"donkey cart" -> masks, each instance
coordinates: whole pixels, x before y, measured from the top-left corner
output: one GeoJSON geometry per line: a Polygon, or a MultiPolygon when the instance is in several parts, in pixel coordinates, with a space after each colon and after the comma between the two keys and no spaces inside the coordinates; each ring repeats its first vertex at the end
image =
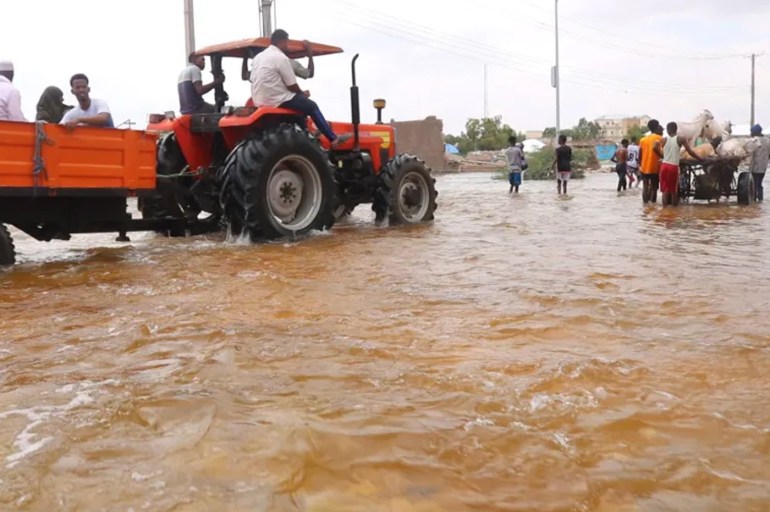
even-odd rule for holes
{"type": "Polygon", "coordinates": [[[729,201],[731,196],[736,196],[738,204],[747,205],[755,202],[755,188],[753,178],[750,172],[740,169],[741,157],[710,157],[702,162],[687,160],[681,160],[680,167],[679,198],[684,201],[697,200],[714,201],[719,202],[723,196],[729,201]]]}

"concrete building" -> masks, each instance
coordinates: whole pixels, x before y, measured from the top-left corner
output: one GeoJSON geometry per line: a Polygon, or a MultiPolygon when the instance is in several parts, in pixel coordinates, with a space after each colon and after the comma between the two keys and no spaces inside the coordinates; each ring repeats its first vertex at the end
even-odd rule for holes
{"type": "Polygon", "coordinates": [[[423,120],[407,121],[399,121],[391,120],[390,124],[395,128],[397,153],[410,153],[416,155],[435,171],[442,171],[445,166],[444,154],[445,150],[443,130],[443,121],[434,116],[430,116],[423,120]]]}
{"type": "Polygon", "coordinates": [[[543,130],[528,130],[525,132],[526,138],[527,140],[531,140],[534,139],[538,140],[542,138],[543,138],[543,130]]]}
{"type": "Polygon", "coordinates": [[[646,115],[634,116],[613,115],[615,116],[606,115],[599,118],[594,121],[601,127],[600,135],[603,139],[615,141],[622,139],[632,126],[637,126],[646,128],[647,123],[650,121],[651,117],[646,115]]]}

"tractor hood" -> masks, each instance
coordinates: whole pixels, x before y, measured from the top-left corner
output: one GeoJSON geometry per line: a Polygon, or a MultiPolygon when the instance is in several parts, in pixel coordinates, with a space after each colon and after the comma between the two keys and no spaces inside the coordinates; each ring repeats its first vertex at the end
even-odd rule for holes
{"type": "MultiPolygon", "coordinates": [[[[209,56],[218,55],[224,57],[251,58],[265,49],[270,46],[270,39],[266,37],[261,38],[245,39],[228,43],[209,46],[196,51],[195,54],[199,56],[209,56]]],[[[338,53],[343,53],[342,49],[337,47],[311,42],[311,47],[313,56],[320,56],[338,53]]],[[[296,40],[290,40],[288,58],[300,58],[305,56],[304,44],[300,41],[296,40]]]]}

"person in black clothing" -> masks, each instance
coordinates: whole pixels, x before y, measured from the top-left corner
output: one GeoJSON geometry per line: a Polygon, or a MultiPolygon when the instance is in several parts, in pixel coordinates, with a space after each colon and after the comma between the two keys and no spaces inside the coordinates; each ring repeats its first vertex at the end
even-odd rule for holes
{"type": "Polygon", "coordinates": [[[567,194],[567,182],[570,180],[572,168],[571,170],[572,151],[571,147],[566,144],[567,139],[566,135],[562,134],[558,136],[558,146],[555,151],[555,160],[551,167],[556,169],[557,187],[559,194],[567,194]]]}

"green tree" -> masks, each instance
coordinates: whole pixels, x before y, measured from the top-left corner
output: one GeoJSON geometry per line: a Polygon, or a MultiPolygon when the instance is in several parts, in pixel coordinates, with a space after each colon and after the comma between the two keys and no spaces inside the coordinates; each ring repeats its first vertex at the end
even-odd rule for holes
{"type": "Polygon", "coordinates": [[[525,134],[517,132],[507,124],[503,124],[501,116],[496,116],[491,118],[469,119],[466,123],[465,130],[458,136],[448,135],[444,138],[446,142],[457,146],[461,153],[466,154],[471,151],[479,150],[490,151],[503,149],[508,146],[508,138],[512,135],[516,135],[519,141],[525,140],[525,134]]]}
{"type": "Polygon", "coordinates": [[[631,126],[627,132],[625,136],[629,141],[633,140],[635,138],[639,140],[646,134],[646,129],[640,126],[631,126]]]}
{"type": "Polygon", "coordinates": [[[546,138],[552,138],[556,137],[556,128],[554,127],[547,127],[543,132],[543,137],[546,138]]]}
{"type": "Polygon", "coordinates": [[[456,135],[447,134],[444,138],[444,142],[448,144],[455,145],[459,142],[459,137],[455,136],[456,135]]]}
{"type": "Polygon", "coordinates": [[[596,140],[599,136],[601,132],[601,128],[598,123],[589,121],[585,118],[581,118],[576,126],[572,130],[572,138],[576,141],[587,141],[596,140]]]}

